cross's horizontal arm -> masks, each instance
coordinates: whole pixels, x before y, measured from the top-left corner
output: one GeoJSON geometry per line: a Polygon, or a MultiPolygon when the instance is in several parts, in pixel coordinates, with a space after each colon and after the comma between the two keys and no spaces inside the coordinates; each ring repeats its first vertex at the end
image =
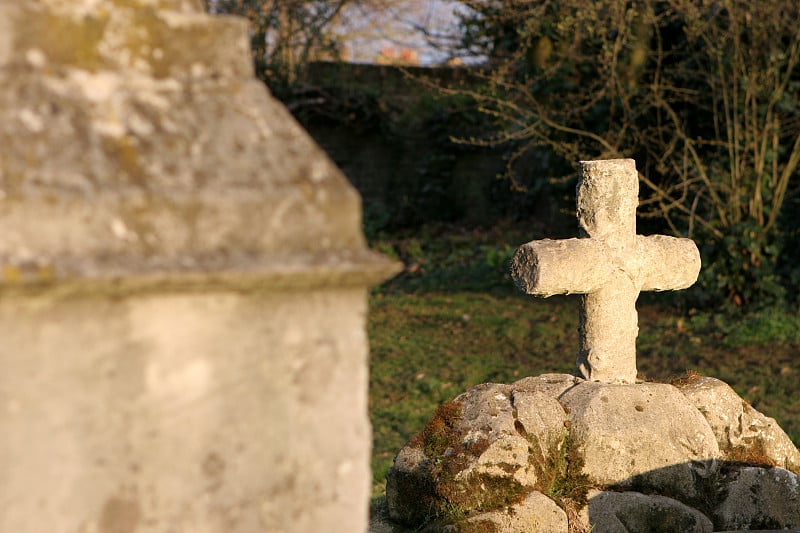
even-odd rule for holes
{"type": "Polygon", "coordinates": [[[519,247],[511,263],[511,273],[517,287],[525,293],[543,297],[559,294],[585,294],[595,291],[607,281],[614,270],[614,266],[606,254],[605,245],[598,240],[585,238],[572,238],[560,240],[545,239],[530,242],[519,247]]]}
{"type": "Polygon", "coordinates": [[[636,242],[637,246],[636,258],[641,262],[638,269],[640,277],[638,287],[640,291],[654,291],[677,290],[688,288],[697,280],[701,266],[701,260],[698,248],[692,240],[661,235],[637,236],[636,242]]]}
{"type": "Polygon", "coordinates": [[[601,241],[589,238],[576,238],[560,240],[545,239],[526,243],[519,248],[511,264],[512,276],[519,289],[528,294],[544,297],[560,294],[588,294],[598,290],[609,281],[616,270],[626,273],[636,291],[658,291],[683,289],[692,285],[697,278],[701,264],[698,249],[692,240],[659,235],[649,236],[636,236],[634,247],[621,256],[601,241]]]}

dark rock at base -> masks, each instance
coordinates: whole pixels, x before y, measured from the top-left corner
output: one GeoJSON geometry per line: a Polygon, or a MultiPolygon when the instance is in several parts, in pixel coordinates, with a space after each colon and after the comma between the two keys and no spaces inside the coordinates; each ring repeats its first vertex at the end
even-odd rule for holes
{"type": "Polygon", "coordinates": [[[711,520],[700,512],[676,500],[663,496],[647,495],[636,492],[595,491],[590,491],[588,504],[582,513],[582,520],[593,527],[593,531],[608,533],[637,533],[641,532],[656,533],[710,533],[714,530],[711,520]]]}
{"type": "Polygon", "coordinates": [[[725,481],[723,491],[726,497],[716,509],[715,520],[722,529],[774,528],[779,529],[792,527],[800,529],[800,476],[781,468],[741,467],[732,472],[725,481]]]}

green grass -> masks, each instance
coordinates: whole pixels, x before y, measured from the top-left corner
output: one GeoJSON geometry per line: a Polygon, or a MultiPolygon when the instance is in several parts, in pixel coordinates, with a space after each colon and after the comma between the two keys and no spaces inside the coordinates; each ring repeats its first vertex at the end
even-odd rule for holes
{"type": "MultiPolygon", "coordinates": [[[[579,296],[536,299],[518,293],[507,276],[507,261],[514,247],[526,240],[517,229],[501,228],[483,233],[449,228],[423,230],[421,237],[385,238],[374,246],[405,261],[407,272],[372,292],[369,324],[371,351],[371,381],[370,408],[374,434],[373,460],[373,496],[379,497],[384,491],[385,475],[397,451],[424,426],[439,405],[481,382],[512,382],[523,377],[550,372],[573,372],[576,352],[579,296]]],[[[640,377],[665,381],[690,369],[724,380],[764,414],[775,418],[797,444],[800,440],[800,369],[796,361],[800,340],[800,317],[775,310],[736,320],[713,314],[678,311],[667,295],[641,297],[639,308],[640,335],[637,344],[637,359],[640,377]]]]}
{"type": "Polygon", "coordinates": [[[372,299],[369,333],[371,344],[371,411],[375,442],[373,468],[376,483],[381,484],[395,454],[411,435],[422,429],[439,404],[454,397],[473,385],[484,382],[512,382],[525,376],[549,372],[568,372],[574,365],[568,358],[558,357],[577,341],[575,328],[569,325],[571,312],[578,309],[570,303],[535,306],[510,291],[474,292],[440,292],[377,294],[372,299]]]}

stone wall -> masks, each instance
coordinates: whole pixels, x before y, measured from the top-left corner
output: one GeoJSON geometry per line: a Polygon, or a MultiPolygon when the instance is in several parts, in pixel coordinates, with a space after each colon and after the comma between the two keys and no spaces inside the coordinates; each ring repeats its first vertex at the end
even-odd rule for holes
{"type": "Polygon", "coordinates": [[[309,65],[305,80],[293,89],[280,94],[308,131],[343,171],[363,196],[367,213],[392,225],[409,226],[435,221],[452,221],[485,226],[502,217],[530,218],[561,227],[565,222],[559,210],[569,205],[574,187],[549,184],[548,179],[559,170],[553,168],[545,151],[532,152],[521,159],[516,166],[515,179],[528,190],[518,190],[506,175],[508,155],[515,149],[510,144],[491,147],[452,142],[453,138],[484,137],[491,128],[488,117],[481,114],[467,98],[444,95],[430,84],[471,89],[480,85],[479,68],[452,67],[430,68],[319,62],[309,65]]]}

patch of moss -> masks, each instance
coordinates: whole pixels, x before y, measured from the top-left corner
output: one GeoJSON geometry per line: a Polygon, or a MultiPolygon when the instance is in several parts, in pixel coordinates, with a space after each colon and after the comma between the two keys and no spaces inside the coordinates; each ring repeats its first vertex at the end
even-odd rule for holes
{"type": "Polygon", "coordinates": [[[669,384],[674,386],[679,387],[690,385],[697,383],[700,379],[704,377],[702,374],[694,370],[687,370],[684,374],[674,377],[669,380],[669,384]]]}
{"type": "MultiPolygon", "coordinates": [[[[533,487],[525,486],[512,478],[473,473],[473,474],[459,478],[444,479],[439,482],[436,489],[437,493],[445,504],[444,512],[449,505],[461,509],[467,513],[475,511],[480,512],[491,511],[513,506],[521,502],[533,491],[533,487]]],[[[449,476],[453,472],[446,472],[444,476],[449,476]]]]}
{"type": "Polygon", "coordinates": [[[475,458],[479,457],[490,445],[488,438],[482,437],[473,441],[464,442],[468,430],[458,427],[463,407],[460,402],[452,401],[441,405],[422,431],[410,440],[409,446],[422,450],[429,461],[423,475],[410,475],[406,474],[397,478],[398,488],[402,485],[401,492],[407,495],[407,500],[424,509],[418,516],[427,522],[442,521],[458,527],[474,527],[465,521],[471,514],[502,509],[518,504],[533,491],[533,487],[523,485],[511,477],[516,468],[512,465],[498,465],[510,476],[500,477],[481,473],[461,474],[475,458]]]}
{"type": "MultiPolygon", "coordinates": [[[[557,451],[553,453],[545,460],[538,455],[542,461],[537,467],[538,479],[536,489],[550,498],[566,511],[572,508],[579,509],[586,505],[588,492],[592,485],[587,474],[583,473],[584,463],[583,457],[572,441],[566,426],[562,433],[562,439],[557,451]]],[[[533,458],[537,456],[532,452],[529,457],[533,458]]]]}
{"type": "Polygon", "coordinates": [[[456,425],[461,418],[463,406],[460,402],[451,401],[441,404],[423,430],[411,439],[409,446],[423,450],[427,457],[437,457],[442,455],[450,448],[460,447],[465,432],[456,430],[456,425]]]}
{"type": "Polygon", "coordinates": [[[749,445],[736,446],[725,451],[722,458],[728,463],[732,463],[738,466],[749,466],[768,467],[783,466],[778,464],[767,454],[762,441],[757,439],[752,441],[749,445]]]}
{"type": "Polygon", "coordinates": [[[466,449],[474,456],[477,457],[483,454],[490,446],[490,442],[488,438],[484,436],[480,436],[478,439],[469,442],[465,444],[466,449]]]}

